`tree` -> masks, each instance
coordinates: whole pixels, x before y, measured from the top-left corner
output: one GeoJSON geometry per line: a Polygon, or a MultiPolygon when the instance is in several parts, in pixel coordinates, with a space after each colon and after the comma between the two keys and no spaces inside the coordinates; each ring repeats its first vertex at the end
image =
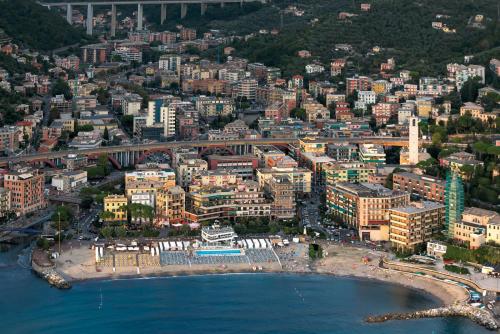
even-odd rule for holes
{"type": "Polygon", "coordinates": [[[295,108],[291,110],[290,115],[292,117],[298,118],[302,120],[302,121],[306,121],[306,113],[305,109],[299,108],[295,108]]]}
{"type": "Polygon", "coordinates": [[[461,98],[463,102],[475,102],[478,96],[478,91],[482,86],[482,85],[479,78],[475,77],[476,78],[469,78],[463,85],[460,91],[461,98]]]}
{"type": "Polygon", "coordinates": [[[103,139],[107,142],[110,140],[108,128],[106,127],[105,127],[103,135],[103,139]]]}
{"type": "Polygon", "coordinates": [[[52,94],[53,96],[60,95],[64,95],[65,99],[71,99],[72,97],[72,93],[70,88],[67,82],[61,79],[58,79],[52,88],[52,94]]]}
{"type": "Polygon", "coordinates": [[[115,218],[115,214],[113,212],[109,211],[104,211],[100,213],[100,218],[105,221],[110,220],[115,218]]]}

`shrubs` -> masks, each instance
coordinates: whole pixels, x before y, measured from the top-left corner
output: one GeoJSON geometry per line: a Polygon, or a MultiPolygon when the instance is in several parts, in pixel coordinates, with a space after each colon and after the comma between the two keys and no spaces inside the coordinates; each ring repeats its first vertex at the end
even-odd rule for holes
{"type": "Polygon", "coordinates": [[[454,265],[445,265],[445,268],[446,270],[454,273],[467,275],[471,273],[469,271],[467,268],[461,267],[454,265]]]}

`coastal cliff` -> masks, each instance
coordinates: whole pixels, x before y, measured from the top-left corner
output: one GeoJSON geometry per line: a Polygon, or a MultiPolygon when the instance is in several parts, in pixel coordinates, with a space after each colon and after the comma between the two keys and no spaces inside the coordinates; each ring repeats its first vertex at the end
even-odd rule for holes
{"type": "Polygon", "coordinates": [[[499,327],[495,319],[491,313],[486,310],[477,308],[466,304],[455,304],[449,306],[419,311],[404,313],[389,313],[384,315],[370,316],[365,319],[367,323],[379,323],[394,320],[405,320],[426,318],[445,317],[465,317],[470,319],[476,323],[490,330],[498,330],[499,327]]]}

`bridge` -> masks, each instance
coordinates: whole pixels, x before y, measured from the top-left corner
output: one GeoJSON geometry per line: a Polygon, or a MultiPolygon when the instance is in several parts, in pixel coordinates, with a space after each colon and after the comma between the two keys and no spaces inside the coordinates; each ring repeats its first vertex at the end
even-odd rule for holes
{"type": "MultiPolygon", "coordinates": [[[[201,158],[205,154],[211,154],[220,153],[221,150],[229,154],[248,154],[251,150],[252,146],[259,145],[274,145],[287,148],[291,145],[298,145],[300,139],[294,138],[262,138],[260,139],[216,140],[181,141],[165,142],[146,144],[101,147],[92,149],[76,150],[67,150],[33,154],[0,158],[0,166],[6,167],[11,164],[26,163],[42,165],[46,164],[52,167],[59,165],[62,159],[70,154],[76,153],[87,156],[89,158],[97,158],[99,155],[106,154],[111,163],[117,168],[126,167],[132,167],[137,163],[141,162],[150,154],[156,152],[163,152],[171,154],[173,149],[184,148],[197,148],[201,158]]],[[[317,142],[328,144],[340,144],[344,143],[361,144],[379,144],[385,146],[407,147],[409,144],[408,137],[377,137],[350,138],[319,138],[317,142]]]]}
{"type": "Polygon", "coordinates": [[[72,24],[72,12],[74,6],[82,6],[87,7],[86,26],[86,31],[88,35],[92,35],[93,31],[93,10],[95,6],[111,6],[111,36],[116,36],[116,10],[118,5],[137,5],[137,30],[143,30],[143,11],[144,5],[160,5],[160,24],[163,24],[166,19],[167,5],[181,5],[181,19],[186,17],[188,9],[188,5],[200,5],[201,15],[204,15],[209,4],[220,4],[221,8],[227,3],[240,3],[241,7],[245,2],[254,2],[258,1],[264,4],[267,0],[96,0],[84,1],[77,0],[73,1],[63,1],[59,2],[45,1],[40,1],[39,4],[48,8],[57,7],[61,7],[66,8],[66,19],[69,24],[72,24]]]}

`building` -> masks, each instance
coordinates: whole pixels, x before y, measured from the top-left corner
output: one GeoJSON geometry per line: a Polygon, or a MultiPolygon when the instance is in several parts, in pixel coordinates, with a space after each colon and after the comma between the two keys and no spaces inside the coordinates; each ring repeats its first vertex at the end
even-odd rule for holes
{"type": "Polygon", "coordinates": [[[21,133],[17,127],[13,126],[5,126],[0,128],[0,151],[7,153],[15,151],[19,148],[19,138],[21,133]]]}
{"type": "Polygon", "coordinates": [[[358,149],[357,145],[353,144],[343,143],[338,144],[327,144],[327,155],[337,161],[350,161],[358,159],[358,149]]]}
{"type": "Polygon", "coordinates": [[[208,164],[205,160],[199,159],[187,159],[180,162],[177,167],[177,184],[186,189],[192,182],[194,177],[199,173],[208,169],[208,164]]]}
{"type": "Polygon", "coordinates": [[[408,172],[399,172],[393,174],[393,189],[410,193],[413,198],[444,203],[445,201],[445,192],[446,182],[438,178],[426,175],[420,175],[408,172]]]}
{"type": "Polygon", "coordinates": [[[212,117],[225,116],[232,115],[235,110],[235,105],[233,100],[228,98],[212,97],[201,96],[196,99],[196,109],[199,111],[200,115],[207,118],[212,117]]]}
{"type": "Polygon", "coordinates": [[[11,211],[11,193],[9,189],[4,188],[0,188],[0,218],[6,217],[11,211]]]}
{"type": "Polygon", "coordinates": [[[29,167],[23,167],[7,172],[4,176],[4,188],[10,190],[11,202],[11,208],[19,215],[24,215],[41,209],[46,206],[46,201],[44,195],[45,178],[44,173],[36,169],[29,167]]]}
{"type": "MultiPolygon", "coordinates": [[[[166,189],[176,186],[176,177],[174,171],[170,169],[167,170],[148,170],[128,172],[125,173],[125,192],[128,199],[131,199],[134,194],[140,194],[149,193],[156,197],[157,190],[166,189]]],[[[154,204],[154,197],[153,202],[154,204]]]]}
{"type": "MultiPolygon", "coordinates": [[[[455,223],[453,239],[467,245],[471,249],[476,249],[485,243],[488,239],[488,225],[495,225],[495,222],[498,222],[499,216],[496,212],[479,208],[471,207],[464,209],[460,220],[455,223]]],[[[493,238],[495,229],[492,228],[489,232],[492,233],[493,238]]]]}
{"type": "Polygon", "coordinates": [[[354,183],[341,182],[326,186],[326,203],[329,212],[348,225],[357,229],[361,240],[385,241],[389,240],[390,209],[405,206],[409,204],[409,194],[404,192],[390,190],[378,184],[362,183],[354,183]]]}
{"type": "Polygon", "coordinates": [[[275,158],[285,157],[285,153],[280,150],[276,147],[272,145],[256,145],[252,147],[253,154],[257,157],[259,167],[269,167],[268,162],[269,161],[275,158]]]}
{"type": "Polygon", "coordinates": [[[460,115],[462,116],[468,114],[470,114],[473,118],[481,121],[487,124],[491,122],[493,126],[496,126],[494,122],[498,116],[497,113],[491,112],[489,113],[485,112],[483,107],[479,105],[472,102],[466,102],[460,109],[460,115]]]}
{"type": "Polygon", "coordinates": [[[493,243],[497,245],[500,245],[500,217],[496,217],[487,222],[487,231],[486,242],[489,243],[493,243]]]}
{"type": "Polygon", "coordinates": [[[348,163],[329,162],[323,165],[323,170],[325,182],[326,185],[332,185],[338,182],[344,182],[357,183],[368,182],[369,176],[376,173],[376,169],[373,165],[356,162],[348,163]]]}
{"type": "Polygon", "coordinates": [[[289,180],[292,184],[294,190],[296,194],[307,194],[311,193],[312,171],[306,168],[298,167],[273,167],[269,168],[258,168],[256,172],[257,177],[257,181],[260,187],[264,188],[265,186],[273,177],[283,175],[287,176],[289,180]]]}
{"type": "Polygon", "coordinates": [[[429,241],[440,232],[444,224],[445,210],[445,206],[440,203],[428,201],[422,201],[420,202],[413,202],[406,206],[393,208],[389,210],[390,216],[390,240],[392,247],[399,251],[408,252],[416,252],[422,246],[429,241]]]}
{"type": "Polygon", "coordinates": [[[106,217],[103,219],[107,222],[123,222],[127,221],[127,209],[128,201],[126,196],[120,195],[109,195],[104,198],[104,212],[109,212],[114,215],[111,217],[106,217]]]}
{"type": "Polygon", "coordinates": [[[484,165],[483,161],[476,160],[476,158],[474,154],[462,151],[460,152],[456,152],[446,157],[440,159],[440,165],[445,167],[449,167],[452,171],[459,174],[463,179],[469,177],[462,170],[464,166],[470,166],[474,168],[484,165]]]}
{"type": "Polygon", "coordinates": [[[202,228],[201,235],[203,242],[211,246],[226,245],[233,245],[237,235],[234,231],[232,227],[226,226],[222,227],[218,225],[214,225],[210,226],[206,226],[202,228]]]}
{"type": "Polygon", "coordinates": [[[446,227],[447,233],[449,238],[454,238],[455,234],[455,225],[461,220],[461,216],[464,210],[464,190],[462,181],[460,176],[454,172],[450,172],[447,176],[446,182],[445,193],[446,217],[446,227]]]}
{"type": "Polygon", "coordinates": [[[271,211],[271,216],[277,219],[293,219],[296,214],[295,186],[288,175],[274,175],[265,182],[264,188],[268,197],[272,198],[271,211]]]}
{"type": "Polygon", "coordinates": [[[418,117],[410,117],[409,120],[409,155],[408,153],[409,159],[408,158],[410,165],[416,165],[419,161],[419,127],[418,125],[419,121],[418,117]]]}
{"type": "Polygon", "coordinates": [[[427,243],[427,252],[426,252],[428,256],[433,256],[433,257],[442,259],[446,253],[447,249],[447,245],[438,241],[430,241],[428,242],[427,243]]]}
{"type": "Polygon", "coordinates": [[[255,100],[258,83],[257,80],[248,78],[246,79],[241,80],[237,83],[236,90],[236,97],[241,98],[245,97],[248,100],[255,100]]]}
{"type": "Polygon", "coordinates": [[[52,177],[51,185],[59,191],[64,192],[69,192],[79,187],[83,186],[87,184],[87,171],[73,171],[70,170],[57,174],[52,177]]]}
{"type": "Polygon", "coordinates": [[[161,225],[168,224],[179,224],[184,222],[185,210],[185,191],[179,186],[175,186],[165,189],[161,189],[157,192],[156,201],[156,211],[157,219],[161,225]]]}
{"type": "Polygon", "coordinates": [[[252,179],[254,174],[254,170],[258,167],[258,161],[257,157],[250,155],[220,156],[222,155],[211,155],[207,157],[209,170],[223,170],[230,171],[238,176],[244,180],[252,179]]]}
{"type": "Polygon", "coordinates": [[[360,144],[359,149],[359,157],[360,161],[364,163],[385,164],[386,160],[386,155],[383,146],[375,144],[360,144]]]}
{"type": "Polygon", "coordinates": [[[239,181],[234,184],[229,184],[223,187],[205,186],[191,186],[187,194],[186,215],[187,220],[193,222],[199,222],[210,221],[218,219],[229,219],[236,220],[241,217],[269,217],[271,213],[271,203],[264,197],[264,193],[260,190],[257,182],[253,181],[239,181]]]}

